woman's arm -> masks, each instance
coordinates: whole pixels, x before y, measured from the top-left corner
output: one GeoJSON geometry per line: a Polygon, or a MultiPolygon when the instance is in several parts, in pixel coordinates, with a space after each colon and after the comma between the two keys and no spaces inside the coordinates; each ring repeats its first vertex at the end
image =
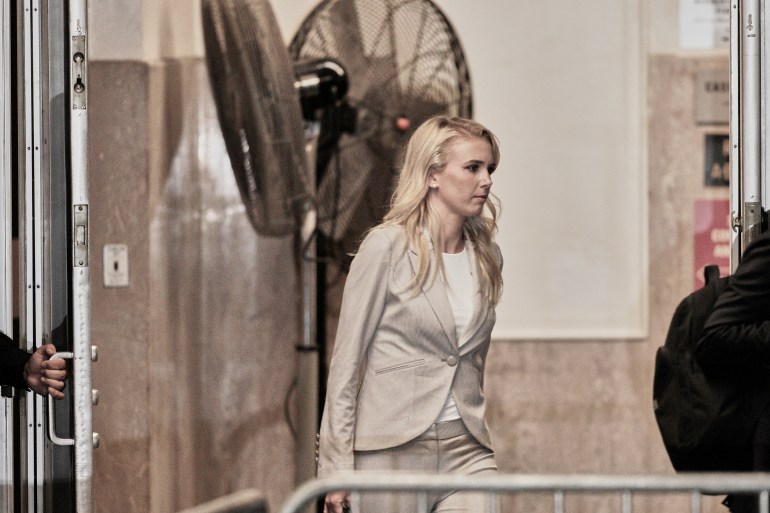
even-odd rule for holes
{"type": "Polygon", "coordinates": [[[391,268],[392,242],[385,230],[378,229],[373,231],[366,237],[352,263],[344,289],[339,322],[330,366],[324,412],[321,424],[318,471],[319,478],[336,471],[353,469],[353,450],[357,408],[356,401],[362,372],[365,366],[366,350],[374,337],[385,305],[391,268]]]}

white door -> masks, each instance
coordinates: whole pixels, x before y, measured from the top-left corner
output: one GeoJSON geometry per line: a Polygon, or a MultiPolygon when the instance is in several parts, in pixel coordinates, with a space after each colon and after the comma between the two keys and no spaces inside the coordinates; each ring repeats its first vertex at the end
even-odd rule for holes
{"type": "Polygon", "coordinates": [[[767,29],[766,12],[759,0],[740,0],[731,4],[730,93],[730,130],[731,152],[730,200],[733,229],[733,237],[731,266],[733,270],[737,267],[744,249],[765,229],[768,204],[766,179],[768,144],[768,122],[770,118],[767,66],[770,62],[765,43],[767,29]]]}

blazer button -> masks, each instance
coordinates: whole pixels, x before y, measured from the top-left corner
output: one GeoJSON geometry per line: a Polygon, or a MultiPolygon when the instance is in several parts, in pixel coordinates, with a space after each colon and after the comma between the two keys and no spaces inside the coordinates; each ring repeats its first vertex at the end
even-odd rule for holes
{"type": "Polygon", "coordinates": [[[455,366],[457,363],[457,357],[453,355],[451,355],[447,357],[446,361],[447,365],[451,366],[455,366]]]}

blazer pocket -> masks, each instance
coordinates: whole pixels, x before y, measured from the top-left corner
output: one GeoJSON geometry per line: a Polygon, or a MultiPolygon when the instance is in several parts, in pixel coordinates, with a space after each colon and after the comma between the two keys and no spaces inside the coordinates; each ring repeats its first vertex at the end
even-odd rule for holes
{"type": "Polygon", "coordinates": [[[415,410],[415,399],[418,373],[426,364],[424,358],[385,367],[375,370],[372,382],[373,397],[367,410],[374,412],[381,419],[388,419],[388,422],[413,417],[415,410]]]}
{"type": "Polygon", "coordinates": [[[423,359],[413,361],[394,365],[375,370],[375,375],[379,375],[387,373],[410,369],[425,365],[425,360],[423,359]]]}

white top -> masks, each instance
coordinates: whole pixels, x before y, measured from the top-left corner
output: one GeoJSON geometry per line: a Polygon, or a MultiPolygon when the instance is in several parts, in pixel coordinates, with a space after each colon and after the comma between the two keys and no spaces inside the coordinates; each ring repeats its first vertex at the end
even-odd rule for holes
{"type": "MultiPolygon", "coordinates": [[[[473,312],[474,278],[471,268],[468,253],[464,248],[460,253],[453,254],[443,253],[443,258],[446,277],[447,294],[454,318],[457,338],[461,341],[461,336],[470,321],[473,312]]],[[[455,402],[450,391],[442,410],[435,422],[442,422],[460,418],[455,402]]]]}

